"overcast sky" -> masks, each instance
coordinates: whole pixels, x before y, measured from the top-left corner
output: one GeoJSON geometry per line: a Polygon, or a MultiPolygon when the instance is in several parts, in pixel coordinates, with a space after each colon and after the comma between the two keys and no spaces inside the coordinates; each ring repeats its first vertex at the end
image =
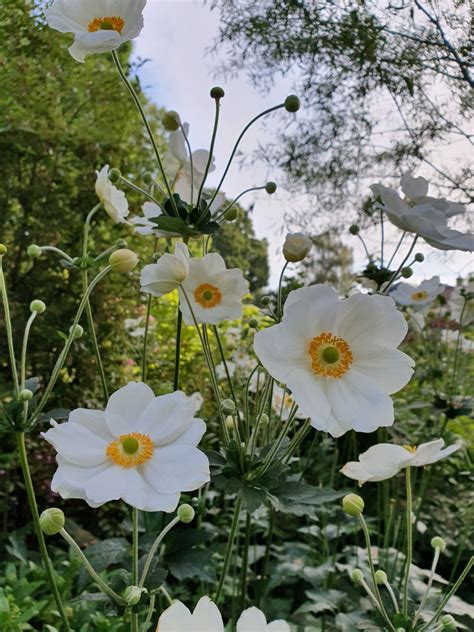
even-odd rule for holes
{"type": "MultiPolygon", "coordinates": [[[[224,168],[235,140],[245,124],[256,114],[283,101],[286,96],[293,92],[291,80],[279,81],[276,87],[263,95],[250,86],[243,74],[236,78],[214,76],[216,60],[204,53],[215,38],[219,22],[219,11],[211,11],[198,0],[149,0],[145,12],[145,27],[135,44],[136,55],[150,60],[139,72],[147,93],[159,106],[178,111],[182,119],[190,124],[190,139],[193,149],[208,148],[213,124],[214,102],[208,97],[211,86],[220,85],[225,89],[226,95],[222,103],[220,128],[215,151],[216,173],[209,182],[212,187],[224,168]]],[[[271,285],[276,285],[282,263],[280,251],[284,236],[284,212],[291,199],[281,187],[273,197],[261,192],[250,194],[242,200],[242,204],[255,202],[253,220],[258,237],[267,237],[270,241],[271,285]]],[[[443,281],[453,283],[458,275],[474,271],[473,256],[468,253],[445,253],[421,246],[416,250],[425,253],[426,261],[417,267],[413,281],[436,274],[440,275],[443,281]]],[[[279,180],[277,173],[268,170],[267,166],[258,163],[242,169],[236,161],[222,187],[229,197],[234,197],[247,187],[263,185],[267,180],[279,180]]],[[[258,124],[249,133],[241,146],[242,152],[250,152],[269,138],[258,124]]],[[[363,251],[357,239],[348,236],[347,241],[355,250],[355,269],[359,271],[365,260],[363,251]]],[[[270,129],[277,129],[283,122],[280,117],[270,120],[270,129]]],[[[370,234],[367,240],[370,245],[377,237],[370,234]]],[[[288,123],[295,117],[288,114],[288,123]]]]}

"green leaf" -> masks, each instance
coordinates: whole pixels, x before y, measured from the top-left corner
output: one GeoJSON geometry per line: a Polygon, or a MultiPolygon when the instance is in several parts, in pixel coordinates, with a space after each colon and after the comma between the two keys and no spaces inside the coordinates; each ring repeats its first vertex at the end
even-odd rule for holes
{"type": "Polygon", "coordinates": [[[122,538],[110,538],[87,547],[85,554],[87,558],[93,566],[95,570],[99,573],[113,565],[121,562],[130,553],[130,546],[126,539],[122,538]]]}
{"type": "Polygon", "coordinates": [[[178,217],[175,217],[162,215],[154,220],[160,230],[176,233],[182,233],[186,231],[186,224],[184,220],[178,217]]]}
{"type": "Polygon", "coordinates": [[[336,491],[330,488],[319,488],[297,481],[286,481],[277,488],[272,490],[272,503],[275,509],[284,513],[289,513],[298,516],[302,516],[308,514],[308,509],[328,503],[333,503],[345,495],[346,491],[336,491]]]}
{"type": "Polygon", "coordinates": [[[178,552],[166,557],[166,563],[171,574],[179,580],[182,581],[186,579],[197,578],[207,582],[212,582],[216,581],[215,571],[212,565],[212,554],[209,550],[187,550],[182,552],[178,552]]]}

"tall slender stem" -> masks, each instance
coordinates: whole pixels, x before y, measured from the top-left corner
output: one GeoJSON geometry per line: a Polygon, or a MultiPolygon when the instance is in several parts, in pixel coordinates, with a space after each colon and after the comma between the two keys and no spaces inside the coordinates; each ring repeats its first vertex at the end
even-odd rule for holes
{"type": "Polygon", "coordinates": [[[12,376],[15,392],[15,393],[19,393],[19,383],[15,355],[13,338],[13,334],[9,304],[8,296],[3,267],[3,255],[0,255],[0,291],[4,309],[5,321],[5,325],[7,336],[7,341],[11,367],[12,376]]]}
{"type": "Polygon", "coordinates": [[[250,544],[251,528],[251,515],[247,510],[246,515],[245,533],[244,544],[243,543],[244,549],[242,559],[241,592],[240,599],[241,597],[240,610],[243,611],[246,605],[247,591],[248,560],[249,548],[250,544]]]}
{"type": "Polygon", "coordinates": [[[149,338],[149,323],[151,314],[152,298],[153,298],[150,293],[147,298],[145,317],[144,337],[143,342],[142,362],[141,369],[142,382],[146,383],[147,379],[148,368],[147,355],[148,342],[149,338]]]}
{"type": "Polygon", "coordinates": [[[20,388],[21,390],[25,388],[26,376],[26,367],[27,349],[30,331],[33,323],[37,315],[37,311],[33,311],[30,316],[28,320],[26,325],[23,339],[21,359],[20,370],[20,388]]]}
{"type": "Polygon", "coordinates": [[[140,588],[143,588],[152,562],[158,548],[165,537],[174,527],[176,525],[180,522],[180,518],[177,516],[170,521],[170,522],[160,533],[152,545],[145,561],[144,567],[142,573],[139,584],[138,584],[140,588]]]}
{"type": "Polygon", "coordinates": [[[216,97],[215,102],[215,116],[214,123],[209,152],[209,156],[199,190],[197,200],[197,205],[199,208],[199,204],[207,177],[212,163],[215,143],[216,139],[219,120],[220,108],[220,99],[216,97]]]}
{"type": "Polygon", "coordinates": [[[400,272],[405,264],[408,260],[410,256],[413,251],[418,239],[418,235],[416,235],[407,254],[389,280],[388,283],[384,289],[383,294],[387,294],[389,289],[396,280],[400,272]]]}
{"type": "Polygon", "coordinates": [[[179,390],[180,360],[181,354],[182,324],[182,313],[178,305],[177,312],[176,339],[175,360],[174,374],[173,387],[174,391],[179,390]]]}
{"type": "Polygon", "coordinates": [[[403,592],[403,613],[406,617],[408,613],[408,598],[409,588],[410,568],[412,560],[413,551],[412,532],[412,513],[413,511],[412,506],[413,502],[412,499],[411,476],[410,466],[405,469],[406,475],[406,496],[407,500],[406,515],[406,542],[407,548],[405,564],[405,570],[403,592]]]}
{"type": "Polygon", "coordinates": [[[430,592],[434,577],[434,576],[439,559],[441,550],[439,547],[435,548],[434,556],[427,585],[426,590],[419,607],[416,613],[412,623],[414,628],[418,619],[422,613],[430,592]]]}
{"type": "MultiPolygon", "coordinates": [[[[138,571],[139,549],[139,536],[138,532],[139,518],[139,511],[134,507],[132,509],[132,567],[131,578],[133,587],[138,585],[138,571]]],[[[131,632],[138,632],[138,615],[132,606],[130,613],[131,632]]]]}
{"type": "Polygon", "coordinates": [[[28,462],[25,441],[25,434],[21,432],[16,434],[17,447],[29,505],[33,521],[36,536],[38,541],[40,552],[46,572],[65,631],[70,632],[70,628],[54,574],[54,570],[48,553],[44,535],[40,526],[39,513],[33,484],[28,462]]]}
{"type": "Polygon", "coordinates": [[[233,520],[230,529],[229,536],[224,557],[224,562],[218,586],[214,599],[215,603],[218,604],[229,568],[232,555],[233,545],[238,527],[241,508],[242,500],[237,496],[235,503],[233,520]]]}
{"type": "Polygon", "coordinates": [[[284,264],[279,280],[278,290],[277,307],[277,315],[280,320],[282,316],[282,286],[285,272],[289,263],[288,261],[284,264]]]}

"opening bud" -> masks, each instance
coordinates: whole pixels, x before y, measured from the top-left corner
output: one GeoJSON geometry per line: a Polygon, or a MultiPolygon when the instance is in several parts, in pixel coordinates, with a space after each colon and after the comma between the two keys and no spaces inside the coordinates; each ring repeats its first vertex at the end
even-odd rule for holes
{"type": "Polygon", "coordinates": [[[26,388],[21,390],[18,394],[18,400],[24,402],[31,401],[34,395],[32,391],[26,388]]]}
{"type": "Polygon", "coordinates": [[[150,186],[153,182],[153,177],[151,173],[149,172],[145,172],[142,177],[143,182],[146,186],[150,186]]]}
{"type": "Polygon", "coordinates": [[[231,208],[230,208],[224,212],[224,218],[229,221],[233,221],[236,220],[239,214],[238,209],[235,207],[231,208]]]}
{"type": "Polygon", "coordinates": [[[181,522],[187,524],[192,522],[195,516],[195,510],[191,505],[187,504],[183,504],[178,508],[177,515],[181,522]]]}
{"type": "Polygon", "coordinates": [[[435,549],[439,549],[443,553],[446,548],[446,543],[444,539],[438,536],[434,536],[431,541],[431,546],[435,549]]]}
{"type": "Polygon", "coordinates": [[[65,522],[65,518],[64,514],[62,510],[58,508],[51,508],[42,512],[39,520],[41,529],[43,533],[49,536],[55,535],[59,533],[64,526],[65,522]]]}
{"type": "Polygon", "coordinates": [[[283,248],[283,254],[287,262],[296,263],[301,261],[308,255],[314,243],[305,235],[301,233],[294,233],[287,235],[283,248]]]}
{"type": "Polygon", "coordinates": [[[223,413],[226,414],[231,414],[235,412],[236,408],[235,403],[230,399],[223,399],[221,403],[221,408],[223,413]]]}
{"type": "Polygon", "coordinates": [[[163,115],[162,120],[163,125],[166,130],[171,132],[176,131],[180,128],[181,122],[179,114],[175,111],[168,111],[163,115]]]}
{"type": "Polygon", "coordinates": [[[35,300],[31,302],[30,307],[30,311],[33,312],[40,314],[44,313],[46,310],[46,305],[43,301],[39,300],[35,300]]]}
{"type": "Polygon", "coordinates": [[[285,100],[284,105],[286,110],[291,113],[296,113],[300,108],[300,102],[299,98],[295,95],[289,95],[285,100]]]}
{"type": "Polygon", "coordinates": [[[41,256],[42,252],[41,248],[38,245],[34,244],[28,247],[27,252],[28,256],[32,258],[38,258],[41,256]]]}
{"type": "Polygon", "coordinates": [[[123,595],[124,599],[129,606],[137,605],[140,601],[143,593],[148,593],[147,589],[136,586],[129,586],[124,590],[123,595]]]}
{"type": "Polygon", "coordinates": [[[416,253],[414,259],[418,262],[423,262],[425,258],[423,254],[421,253],[416,253]]]}
{"type": "Polygon", "coordinates": [[[382,585],[386,583],[388,579],[386,572],[382,570],[377,570],[375,573],[375,578],[376,582],[378,585],[382,585]]]}
{"type": "Polygon", "coordinates": [[[133,251],[126,249],[120,249],[111,254],[109,258],[109,264],[115,272],[122,273],[127,273],[131,271],[135,268],[138,263],[138,256],[133,251]]]}
{"type": "Polygon", "coordinates": [[[351,234],[355,236],[359,234],[360,230],[359,226],[355,224],[354,224],[350,226],[349,231],[351,234]]]}
{"type": "Polygon", "coordinates": [[[111,183],[116,184],[120,181],[121,175],[121,174],[120,170],[116,168],[113,168],[109,170],[108,177],[111,183]]]}
{"type": "Polygon", "coordinates": [[[361,496],[351,493],[345,496],[342,501],[343,510],[349,515],[354,516],[359,516],[363,512],[365,504],[361,496]]]}
{"type": "Polygon", "coordinates": [[[211,89],[210,94],[211,98],[216,100],[221,99],[225,96],[225,92],[222,87],[216,86],[211,89]]]}
{"type": "Polygon", "coordinates": [[[0,243],[0,256],[4,256],[7,252],[8,250],[6,246],[2,243],[0,243]]]}
{"type": "Polygon", "coordinates": [[[363,572],[359,569],[354,569],[351,573],[351,579],[355,584],[359,585],[364,578],[363,572]]]}
{"type": "Polygon", "coordinates": [[[442,630],[445,631],[453,631],[457,630],[457,624],[455,620],[452,615],[447,614],[441,617],[440,622],[442,626],[442,630]]]}
{"type": "Polygon", "coordinates": [[[228,430],[230,431],[234,430],[235,427],[235,423],[233,417],[230,415],[228,415],[225,419],[225,424],[228,430]]]}
{"type": "Polygon", "coordinates": [[[71,335],[72,333],[73,339],[78,339],[82,337],[84,333],[84,330],[82,326],[78,324],[74,327],[70,327],[69,331],[71,335]]]}
{"type": "Polygon", "coordinates": [[[405,267],[401,269],[401,276],[404,278],[409,278],[413,275],[413,271],[411,267],[405,267]]]}
{"type": "Polygon", "coordinates": [[[271,195],[275,193],[277,189],[277,184],[274,182],[270,181],[266,184],[265,188],[266,192],[271,195]]]}

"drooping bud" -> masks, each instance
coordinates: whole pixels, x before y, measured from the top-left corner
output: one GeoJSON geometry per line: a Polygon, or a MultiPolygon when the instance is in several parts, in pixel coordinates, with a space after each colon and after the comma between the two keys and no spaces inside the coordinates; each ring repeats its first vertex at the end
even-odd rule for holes
{"type": "Polygon", "coordinates": [[[300,108],[300,99],[295,95],[289,95],[285,100],[284,105],[286,110],[291,113],[296,113],[300,108]]]}
{"type": "Polygon", "coordinates": [[[236,409],[234,401],[230,399],[223,399],[221,403],[221,408],[223,413],[226,414],[230,414],[234,413],[236,409]]]}
{"type": "Polygon", "coordinates": [[[416,260],[414,261],[420,262],[420,263],[424,261],[425,258],[423,254],[421,253],[416,253],[414,259],[416,260]]]}
{"type": "Polygon", "coordinates": [[[43,301],[39,300],[33,300],[30,305],[30,311],[33,312],[40,314],[44,313],[46,310],[46,305],[43,301]]]}
{"type": "Polygon", "coordinates": [[[355,236],[359,234],[360,230],[359,226],[355,224],[354,224],[350,226],[349,231],[351,234],[355,236]]]}
{"type": "Polygon", "coordinates": [[[457,630],[457,624],[453,616],[448,614],[441,617],[440,622],[442,626],[442,630],[445,631],[453,631],[457,630]]]}
{"type": "Polygon", "coordinates": [[[375,573],[375,578],[376,582],[378,585],[382,585],[386,583],[388,579],[386,572],[382,570],[377,570],[375,573]]]}
{"type": "Polygon", "coordinates": [[[119,249],[111,254],[109,258],[109,264],[115,272],[122,273],[127,273],[131,271],[135,268],[138,263],[138,256],[132,251],[128,249],[119,249]]]}
{"type": "Polygon", "coordinates": [[[84,330],[82,326],[78,324],[74,327],[70,327],[69,331],[71,335],[72,333],[73,339],[78,339],[82,337],[84,333],[84,330]]]}
{"type": "Polygon", "coordinates": [[[271,195],[275,193],[277,189],[277,185],[275,182],[271,181],[268,181],[265,187],[266,192],[271,195]]]}
{"type": "Polygon", "coordinates": [[[120,181],[121,177],[121,173],[119,169],[115,168],[113,168],[109,170],[108,177],[111,183],[116,184],[120,181]]]}
{"type": "Polygon", "coordinates": [[[439,549],[441,551],[439,552],[444,552],[446,548],[446,543],[444,539],[438,536],[436,536],[432,538],[431,542],[431,546],[435,549],[439,549]]]}
{"type": "Polygon", "coordinates": [[[303,260],[308,255],[314,243],[305,235],[301,233],[291,233],[287,235],[283,248],[283,254],[287,262],[295,263],[303,260]]]}
{"type": "Polygon", "coordinates": [[[222,87],[217,86],[211,89],[210,94],[211,98],[217,100],[221,99],[225,96],[225,92],[222,87]]]}
{"type": "Polygon", "coordinates": [[[180,128],[181,122],[180,117],[178,113],[174,111],[168,111],[163,115],[162,120],[163,125],[166,130],[171,132],[176,131],[180,128]]]}
{"type": "Polygon", "coordinates": [[[359,569],[354,569],[351,573],[351,580],[357,585],[359,585],[364,578],[363,572],[359,569]]]}
{"type": "Polygon", "coordinates": [[[140,601],[143,593],[148,593],[147,589],[136,586],[128,586],[123,593],[124,600],[126,601],[127,605],[132,606],[137,605],[140,601]]]}
{"type": "Polygon", "coordinates": [[[349,515],[353,516],[357,516],[362,514],[365,505],[364,501],[361,496],[353,493],[345,495],[342,501],[343,510],[349,515]]]}
{"type": "Polygon", "coordinates": [[[6,246],[2,243],[0,243],[0,256],[4,256],[7,252],[8,250],[6,246]]]}
{"type": "Polygon", "coordinates": [[[32,258],[38,258],[42,255],[42,250],[38,245],[34,244],[33,244],[28,247],[27,252],[28,256],[32,258]]]}
{"type": "Polygon", "coordinates": [[[413,274],[413,269],[410,267],[406,267],[402,268],[400,273],[403,278],[410,278],[413,274]]]}
{"type": "Polygon", "coordinates": [[[187,504],[183,504],[178,508],[177,515],[181,522],[185,524],[191,523],[195,516],[195,510],[191,505],[187,504]]]}
{"type": "Polygon", "coordinates": [[[64,514],[62,510],[58,508],[51,508],[42,512],[42,513],[39,519],[41,529],[46,535],[50,536],[55,535],[61,531],[64,526],[65,522],[65,518],[64,514]]]}
{"type": "Polygon", "coordinates": [[[18,394],[18,400],[24,402],[30,401],[32,400],[34,395],[32,391],[26,388],[21,390],[18,394]]]}
{"type": "Polygon", "coordinates": [[[238,210],[235,206],[231,208],[230,208],[224,212],[224,218],[229,221],[233,221],[236,220],[239,214],[238,210]]]}

